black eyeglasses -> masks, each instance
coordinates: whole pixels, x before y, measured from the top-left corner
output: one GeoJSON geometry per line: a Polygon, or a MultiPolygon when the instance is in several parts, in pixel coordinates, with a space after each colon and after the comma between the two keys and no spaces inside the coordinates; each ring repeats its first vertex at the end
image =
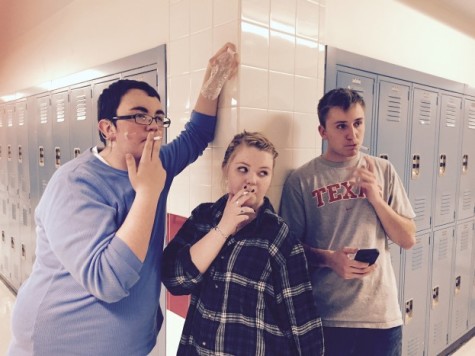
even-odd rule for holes
{"type": "Polygon", "coordinates": [[[144,125],[150,125],[154,120],[158,125],[160,127],[167,128],[171,125],[171,120],[163,115],[152,116],[144,113],[137,113],[135,114],[127,115],[114,117],[110,119],[113,120],[127,120],[134,119],[137,124],[144,125]]]}

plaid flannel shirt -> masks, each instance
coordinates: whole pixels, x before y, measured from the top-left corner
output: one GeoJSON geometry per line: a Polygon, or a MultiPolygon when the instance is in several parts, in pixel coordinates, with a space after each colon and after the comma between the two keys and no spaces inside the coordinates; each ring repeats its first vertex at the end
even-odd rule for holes
{"type": "Polygon", "coordinates": [[[164,251],[163,268],[163,282],[171,293],[177,295],[191,294],[191,300],[177,355],[319,355],[323,355],[323,344],[322,325],[316,309],[303,248],[299,241],[291,236],[287,225],[275,212],[267,197],[254,221],[229,238],[207,271],[202,275],[191,261],[190,247],[210,231],[221,219],[227,199],[227,194],[216,202],[199,205],[164,251]]]}

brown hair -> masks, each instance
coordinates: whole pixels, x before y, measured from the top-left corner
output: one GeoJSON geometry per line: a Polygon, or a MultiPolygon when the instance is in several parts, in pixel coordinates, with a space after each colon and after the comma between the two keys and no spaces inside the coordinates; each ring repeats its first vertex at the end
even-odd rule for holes
{"type": "Polygon", "coordinates": [[[264,135],[259,132],[248,132],[244,130],[242,133],[236,134],[228,146],[225,153],[222,164],[222,168],[225,168],[228,163],[238,147],[243,144],[250,147],[254,147],[261,151],[264,151],[272,154],[275,166],[275,160],[277,157],[279,155],[271,141],[267,139],[264,135]]]}

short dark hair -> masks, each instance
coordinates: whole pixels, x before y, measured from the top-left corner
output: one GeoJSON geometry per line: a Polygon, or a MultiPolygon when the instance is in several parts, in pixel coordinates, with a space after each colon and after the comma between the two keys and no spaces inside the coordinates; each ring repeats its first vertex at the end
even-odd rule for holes
{"type": "Polygon", "coordinates": [[[227,148],[224,156],[222,164],[222,168],[226,167],[230,159],[235,151],[239,146],[244,144],[249,147],[254,147],[261,151],[269,152],[273,157],[273,162],[275,165],[275,160],[278,155],[278,153],[271,141],[265,137],[262,133],[258,132],[248,132],[244,130],[244,131],[235,135],[230,143],[227,148]]]}
{"type": "MultiPolygon", "coordinates": [[[[144,91],[149,97],[156,97],[160,102],[161,100],[159,94],[155,89],[146,82],[127,79],[122,79],[111,84],[108,88],[104,89],[98,99],[97,105],[98,121],[102,119],[111,119],[117,115],[117,109],[124,95],[131,89],[138,89],[144,91]]],[[[99,136],[102,142],[105,144],[105,139],[101,136],[99,131],[99,136]]]]}
{"type": "Polygon", "coordinates": [[[318,115],[321,127],[326,127],[326,122],[329,110],[334,107],[337,107],[341,109],[346,112],[352,105],[356,104],[360,104],[364,110],[365,104],[364,100],[360,94],[356,91],[351,89],[342,88],[338,88],[329,91],[321,98],[318,104],[318,115]]]}

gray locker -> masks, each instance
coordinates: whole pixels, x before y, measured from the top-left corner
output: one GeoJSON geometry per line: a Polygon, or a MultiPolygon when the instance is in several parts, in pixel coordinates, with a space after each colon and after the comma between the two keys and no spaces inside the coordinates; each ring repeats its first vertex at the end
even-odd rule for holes
{"type": "Polygon", "coordinates": [[[413,92],[412,121],[412,129],[409,162],[409,176],[408,195],[416,215],[415,220],[417,231],[425,230],[431,228],[432,194],[435,154],[435,138],[437,123],[438,101],[438,93],[423,87],[415,86],[413,92]]]}
{"type": "Polygon", "coordinates": [[[70,104],[70,145],[71,159],[76,157],[85,150],[93,146],[92,126],[97,127],[97,122],[92,110],[92,89],[90,83],[89,85],[71,89],[70,96],[71,97],[70,104]]]}
{"type": "Polygon", "coordinates": [[[470,321],[469,326],[470,329],[474,327],[475,327],[475,220],[472,220],[472,238],[471,236],[472,244],[472,254],[471,275],[472,279],[471,286],[471,290],[470,309],[469,313],[470,317],[470,321]]]}
{"type": "Polygon", "coordinates": [[[18,180],[19,196],[21,200],[29,200],[30,190],[29,161],[29,135],[28,128],[27,105],[27,100],[22,100],[15,103],[15,112],[14,118],[17,135],[17,144],[15,148],[16,152],[16,160],[18,175],[18,180]]]}
{"type": "Polygon", "coordinates": [[[389,240],[388,244],[388,248],[395,277],[398,291],[398,300],[400,305],[402,304],[401,299],[402,301],[401,290],[401,250],[400,246],[389,240]]]}
{"type": "Polygon", "coordinates": [[[5,106],[1,105],[0,108],[0,192],[6,192],[7,190],[7,155],[6,157],[7,151],[6,126],[5,106]]]}
{"type": "Polygon", "coordinates": [[[54,161],[54,156],[53,154],[54,150],[52,134],[52,121],[50,95],[40,96],[36,97],[35,104],[34,118],[37,135],[37,140],[36,159],[38,170],[38,190],[40,198],[44,191],[48,182],[55,170],[54,161]]]}
{"type": "Polygon", "coordinates": [[[448,346],[449,320],[449,313],[451,290],[451,272],[453,251],[454,227],[448,227],[440,230],[434,231],[433,235],[431,267],[432,272],[431,281],[431,287],[429,291],[429,305],[428,348],[428,355],[437,355],[448,346]]]}
{"type": "Polygon", "coordinates": [[[441,101],[439,123],[439,132],[435,179],[434,225],[438,226],[454,222],[455,218],[455,201],[459,169],[458,148],[461,140],[459,139],[461,123],[461,117],[462,101],[461,97],[450,95],[443,93],[441,96],[441,101]]]}
{"type": "Polygon", "coordinates": [[[344,70],[340,69],[337,72],[337,88],[346,88],[355,90],[362,96],[366,104],[365,117],[365,137],[363,143],[364,146],[370,148],[370,152],[373,152],[372,142],[373,122],[374,92],[376,77],[368,73],[361,72],[356,70],[352,70],[348,68],[344,70]]]}
{"type": "Polygon", "coordinates": [[[378,105],[376,147],[376,155],[382,158],[387,159],[393,164],[404,183],[406,183],[406,169],[407,145],[405,140],[407,136],[409,101],[410,87],[409,83],[385,79],[379,81],[378,86],[379,90],[378,95],[378,105]]]}
{"type": "Polygon", "coordinates": [[[7,104],[5,108],[6,122],[6,140],[7,148],[6,146],[7,162],[7,186],[9,194],[14,197],[17,197],[19,193],[18,182],[17,148],[17,123],[15,120],[15,106],[13,102],[7,104]]]}
{"type": "Polygon", "coordinates": [[[454,342],[465,333],[468,331],[468,321],[471,286],[471,263],[472,249],[473,227],[473,221],[468,221],[456,225],[456,243],[453,273],[452,276],[452,295],[451,318],[451,326],[449,336],[449,341],[454,342]]]}
{"type": "Polygon", "coordinates": [[[462,129],[462,147],[461,152],[458,156],[459,160],[459,173],[460,175],[458,201],[457,218],[459,220],[473,217],[475,213],[475,100],[464,99],[464,117],[462,129]]]}
{"type": "Polygon", "coordinates": [[[70,122],[69,113],[69,95],[68,91],[64,91],[52,94],[51,100],[52,116],[52,127],[53,149],[51,153],[54,158],[54,166],[56,169],[71,159],[71,155],[69,133],[69,126],[70,122]]]}
{"type": "Polygon", "coordinates": [[[422,355],[425,351],[426,317],[427,310],[426,306],[426,302],[428,294],[428,283],[429,271],[428,267],[429,255],[429,244],[430,232],[425,232],[416,236],[416,245],[411,249],[405,251],[404,279],[403,302],[403,347],[402,354],[407,356],[422,355]]]}
{"type": "Polygon", "coordinates": [[[98,113],[97,104],[99,97],[102,93],[102,91],[106,88],[111,84],[119,79],[120,79],[118,75],[106,78],[101,78],[101,80],[94,83],[93,82],[92,91],[93,123],[92,128],[93,146],[103,147],[103,143],[101,142],[99,137],[98,122],[98,113]]]}
{"type": "Polygon", "coordinates": [[[7,276],[10,283],[14,288],[19,288],[21,281],[21,255],[20,229],[18,212],[19,202],[19,198],[9,195],[7,208],[8,210],[8,222],[6,231],[7,233],[7,244],[11,250],[5,255],[8,259],[7,263],[9,270],[7,276]]]}

